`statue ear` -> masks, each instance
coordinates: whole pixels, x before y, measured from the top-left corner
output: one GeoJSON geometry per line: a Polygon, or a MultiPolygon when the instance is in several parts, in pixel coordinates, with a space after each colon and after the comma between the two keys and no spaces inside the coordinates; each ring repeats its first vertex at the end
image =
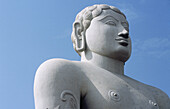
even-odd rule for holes
{"type": "Polygon", "coordinates": [[[74,39],[75,43],[75,46],[77,51],[81,52],[85,50],[85,37],[84,33],[85,33],[83,30],[82,22],[81,24],[79,21],[75,21],[77,22],[74,22],[73,26],[73,30],[75,41],[74,39]]]}

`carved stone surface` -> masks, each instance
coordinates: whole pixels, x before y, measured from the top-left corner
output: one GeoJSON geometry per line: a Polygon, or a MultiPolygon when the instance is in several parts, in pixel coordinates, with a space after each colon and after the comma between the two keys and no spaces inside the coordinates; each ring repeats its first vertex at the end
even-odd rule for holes
{"type": "Polygon", "coordinates": [[[113,100],[117,102],[120,101],[120,95],[117,93],[111,90],[110,90],[108,94],[111,100],[113,100]]]}
{"type": "Polygon", "coordinates": [[[63,102],[67,102],[66,103],[63,107],[65,107],[62,109],[78,109],[79,105],[77,102],[78,101],[76,97],[73,93],[74,92],[72,92],[69,90],[64,90],[61,94],[61,96],[60,97],[63,102]],[[67,95],[68,98],[66,98],[67,95]]]}
{"type": "Polygon", "coordinates": [[[71,61],[63,59],[52,59],[48,60],[41,65],[38,69],[36,73],[34,85],[35,109],[39,109],[170,109],[170,100],[168,96],[161,90],[151,86],[142,83],[124,75],[124,67],[125,63],[129,58],[131,54],[131,40],[129,34],[129,25],[125,15],[118,9],[112,6],[104,5],[93,5],[82,10],[77,16],[73,25],[73,31],[71,37],[73,44],[73,46],[76,51],[81,57],[81,61],[71,61]]]}

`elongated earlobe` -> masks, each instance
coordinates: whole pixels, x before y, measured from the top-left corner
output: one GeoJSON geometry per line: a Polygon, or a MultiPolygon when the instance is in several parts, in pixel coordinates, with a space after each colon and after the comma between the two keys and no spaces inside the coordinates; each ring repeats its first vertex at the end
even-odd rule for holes
{"type": "Polygon", "coordinates": [[[83,27],[81,23],[77,21],[77,23],[76,21],[73,25],[73,32],[74,36],[75,40],[74,38],[75,44],[75,49],[79,52],[83,52],[81,51],[85,50],[85,34],[84,33],[86,32],[83,31],[83,27]]]}

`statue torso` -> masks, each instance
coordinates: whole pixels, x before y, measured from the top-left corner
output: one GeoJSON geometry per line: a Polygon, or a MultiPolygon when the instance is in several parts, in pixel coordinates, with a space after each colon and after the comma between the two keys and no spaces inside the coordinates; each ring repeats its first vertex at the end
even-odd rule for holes
{"type": "Polygon", "coordinates": [[[96,67],[93,66],[93,68],[89,66],[84,66],[83,70],[85,75],[84,76],[86,82],[85,83],[87,87],[86,88],[86,94],[85,96],[81,98],[81,109],[159,109],[158,105],[152,94],[152,91],[148,89],[146,85],[143,84],[128,77],[123,75],[119,75],[114,73],[109,72],[106,70],[96,67]]]}
{"type": "Polygon", "coordinates": [[[156,88],[146,85],[128,77],[124,75],[120,75],[113,72],[110,72],[106,70],[89,63],[81,62],[73,62],[65,60],[59,59],[52,59],[45,62],[41,65],[37,71],[35,79],[35,86],[34,88],[36,97],[35,101],[36,108],[39,109],[47,108],[50,109],[90,109],[169,109],[170,105],[169,104],[169,97],[160,90],[156,88]]]}

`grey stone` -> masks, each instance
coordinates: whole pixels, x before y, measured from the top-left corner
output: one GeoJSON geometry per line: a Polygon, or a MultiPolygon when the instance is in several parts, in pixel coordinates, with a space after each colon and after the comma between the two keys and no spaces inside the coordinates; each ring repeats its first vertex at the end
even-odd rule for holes
{"type": "Polygon", "coordinates": [[[86,8],[80,12],[77,16],[75,21],[73,25],[73,31],[71,36],[73,43],[74,48],[81,57],[81,61],[71,61],[63,59],[52,59],[48,60],[41,65],[38,69],[36,73],[34,85],[34,89],[35,107],[37,109],[170,109],[170,100],[168,96],[161,90],[151,86],[144,84],[129,77],[124,74],[124,64],[129,58],[131,54],[131,40],[129,34],[129,27],[128,22],[124,14],[116,8],[112,6],[104,5],[95,5],[86,8]]]}

